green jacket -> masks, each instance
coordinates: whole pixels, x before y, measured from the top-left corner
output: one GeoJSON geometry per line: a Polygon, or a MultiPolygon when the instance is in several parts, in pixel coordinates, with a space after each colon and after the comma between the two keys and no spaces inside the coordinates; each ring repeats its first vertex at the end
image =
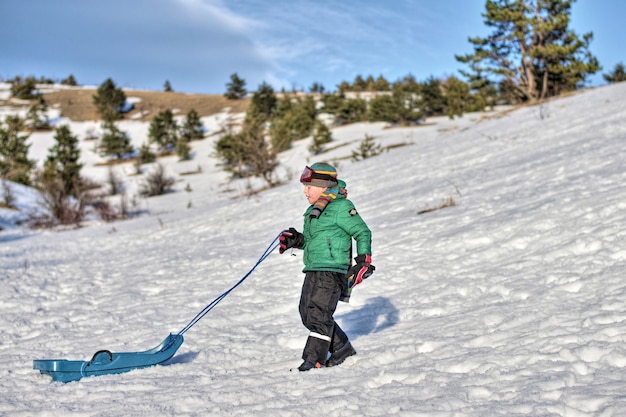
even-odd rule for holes
{"type": "Polygon", "coordinates": [[[314,206],[310,206],[304,214],[304,226],[303,230],[304,244],[302,248],[304,252],[304,267],[303,272],[312,271],[329,271],[347,274],[351,261],[352,238],[356,239],[356,255],[371,254],[371,231],[356,210],[352,202],[340,196],[326,206],[319,218],[309,219],[309,214],[314,206]]]}

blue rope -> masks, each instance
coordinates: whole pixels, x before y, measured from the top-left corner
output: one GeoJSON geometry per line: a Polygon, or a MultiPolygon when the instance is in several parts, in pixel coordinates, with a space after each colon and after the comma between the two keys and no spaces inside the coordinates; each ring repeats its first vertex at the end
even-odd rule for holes
{"type": "Polygon", "coordinates": [[[261,263],[280,245],[278,241],[281,234],[278,234],[270,244],[252,268],[235,284],[229,289],[216,298],[199,312],[177,335],[182,335],[200,320],[222,300],[231,292],[246,280],[256,268],[261,263]]]}

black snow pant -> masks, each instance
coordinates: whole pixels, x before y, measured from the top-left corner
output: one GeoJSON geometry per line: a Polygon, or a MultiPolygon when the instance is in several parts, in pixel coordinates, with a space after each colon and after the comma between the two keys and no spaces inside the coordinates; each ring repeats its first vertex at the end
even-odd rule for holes
{"type": "Polygon", "coordinates": [[[300,316],[304,325],[310,332],[304,349],[302,359],[325,364],[328,352],[333,353],[345,346],[349,341],[347,336],[334,320],[333,316],[337,306],[340,296],[347,285],[344,274],[325,271],[306,272],[301,295],[299,307],[300,316]]]}

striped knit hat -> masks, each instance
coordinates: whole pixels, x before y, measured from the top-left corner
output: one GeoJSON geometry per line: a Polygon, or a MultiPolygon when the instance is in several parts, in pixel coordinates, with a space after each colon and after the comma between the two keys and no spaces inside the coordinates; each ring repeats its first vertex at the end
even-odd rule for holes
{"type": "Polygon", "coordinates": [[[317,162],[309,166],[305,167],[300,179],[301,183],[308,185],[326,188],[336,186],[338,182],[336,169],[332,166],[326,163],[321,162],[317,162]]]}

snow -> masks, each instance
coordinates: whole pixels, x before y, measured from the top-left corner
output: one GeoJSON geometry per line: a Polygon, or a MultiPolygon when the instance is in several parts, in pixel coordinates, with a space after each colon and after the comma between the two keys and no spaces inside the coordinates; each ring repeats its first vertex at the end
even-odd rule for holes
{"type": "MultiPolygon", "coordinates": [[[[31,231],[16,227],[0,232],[0,416],[80,416],[228,415],[237,416],[536,416],[626,416],[626,282],[626,182],[625,157],[626,83],[587,90],[540,105],[465,116],[460,119],[432,119],[424,126],[388,129],[384,124],[359,124],[333,129],[334,150],[318,158],[307,155],[308,140],[282,155],[282,175],[292,179],[280,187],[243,198],[249,183],[229,181],[210,155],[215,135],[194,144],[195,158],[181,164],[173,157],[162,162],[178,180],[175,193],[142,201],[149,213],[118,223],[91,223],[81,229],[62,231],[31,231]],[[185,334],[185,342],[168,364],[122,374],[88,378],[66,384],[56,383],[32,369],[32,360],[58,358],[88,360],[97,350],[142,351],[157,345],[169,332],[178,332],[206,305],[243,277],[278,233],[291,225],[301,230],[302,216],[307,204],[296,176],[305,164],[319,159],[337,161],[340,175],[348,183],[349,195],[373,231],[373,258],[377,273],[355,289],[349,304],[340,303],[336,316],[359,353],[338,367],[301,373],[289,370],[298,366],[307,331],[299,321],[297,306],[302,278],[300,253],[270,255],[247,280],[185,334]],[[367,133],[384,146],[406,143],[374,158],[352,163],[348,157],[367,133]],[[451,197],[457,205],[418,215],[451,197]],[[199,174],[181,175],[200,166],[199,174]]],[[[107,173],[82,137],[92,124],[67,121],[82,140],[85,174],[101,179],[107,173]]],[[[140,145],[145,139],[148,124],[126,120],[119,125],[140,145]]],[[[40,159],[52,144],[50,132],[32,134],[32,153],[40,159]]],[[[229,114],[202,119],[209,133],[217,132],[229,114]]],[[[130,194],[139,179],[128,176],[130,194]]],[[[132,166],[118,166],[121,173],[130,174],[132,166]]]]}

